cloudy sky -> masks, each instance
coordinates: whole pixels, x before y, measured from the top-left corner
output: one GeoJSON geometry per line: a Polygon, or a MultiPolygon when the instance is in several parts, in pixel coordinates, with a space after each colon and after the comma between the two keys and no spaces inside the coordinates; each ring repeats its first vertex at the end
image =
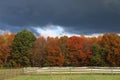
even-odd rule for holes
{"type": "Polygon", "coordinates": [[[107,32],[113,32],[120,33],[120,0],[0,0],[0,34],[4,32],[5,31],[13,32],[15,33],[20,31],[24,29],[27,29],[33,32],[37,35],[51,36],[64,35],[77,35],[81,34],[88,35],[101,34],[107,32]]]}

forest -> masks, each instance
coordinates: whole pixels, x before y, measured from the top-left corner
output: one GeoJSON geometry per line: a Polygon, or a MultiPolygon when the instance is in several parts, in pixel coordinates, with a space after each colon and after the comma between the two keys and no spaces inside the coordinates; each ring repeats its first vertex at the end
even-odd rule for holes
{"type": "Polygon", "coordinates": [[[0,35],[0,67],[14,68],[27,67],[36,67],[57,66],[61,67],[62,66],[66,67],[69,66],[75,67],[88,66],[107,66],[109,67],[120,66],[120,36],[116,33],[105,33],[101,36],[95,37],[86,37],[83,35],[78,36],[74,36],[68,37],[69,36],[55,37],[48,37],[46,38],[42,36],[36,36],[31,32],[26,30],[22,30],[22,31],[15,34],[13,33],[4,32],[4,33],[0,35]]]}

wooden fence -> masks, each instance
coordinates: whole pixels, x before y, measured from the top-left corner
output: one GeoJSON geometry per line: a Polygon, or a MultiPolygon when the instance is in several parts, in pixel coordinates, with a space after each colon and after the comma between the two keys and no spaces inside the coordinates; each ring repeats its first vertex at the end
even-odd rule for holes
{"type": "Polygon", "coordinates": [[[120,67],[25,67],[27,68],[13,69],[0,69],[0,80],[4,80],[4,79],[16,77],[21,75],[36,74],[40,74],[38,75],[43,74],[51,74],[49,75],[56,74],[120,74],[120,67]]]}
{"type": "Polygon", "coordinates": [[[28,73],[33,74],[72,74],[70,73],[75,74],[85,74],[83,73],[87,74],[91,73],[106,74],[120,74],[120,67],[41,67],[43,68],[37,67],[26,67],[28,68],[24,68],[24,73],[26,74],[30,74],[28,73]]]}

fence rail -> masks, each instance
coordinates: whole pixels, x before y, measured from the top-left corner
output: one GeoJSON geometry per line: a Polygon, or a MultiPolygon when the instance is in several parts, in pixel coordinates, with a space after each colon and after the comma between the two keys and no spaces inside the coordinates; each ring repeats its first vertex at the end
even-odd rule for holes
{"type": "Polygon", "coordinates": [[[30,74],[28,73],[33,74],[66,74],[64,73],[71,74],[71,73],[74,74],[89,73],[104,73],[108,74],[106,73],[113,74],[120,74],[120,67],[41,67],[43,68],[37,67],[26,67],[28,68],[24,68],[24,73],[26,74],[30,74]]]}
{"type": "Polygon", "coordinates": [[[13,69],[0,69],[0,80],[4,80],[5,79],[14,77],[18,76],[22,74],[87,74],[85,73],[89,74],[94,73],[96,74],[96,73],[100,74],[104,73],[105,74],[120,74],[120,67],[25,67],[27,68],[13,69]]]}

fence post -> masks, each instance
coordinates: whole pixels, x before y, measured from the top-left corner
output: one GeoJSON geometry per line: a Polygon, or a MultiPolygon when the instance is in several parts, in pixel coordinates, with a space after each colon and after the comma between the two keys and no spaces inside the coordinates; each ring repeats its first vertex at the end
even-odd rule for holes
{"type": "Polygon", "coordinates": [[[72,70],[71,72],[72,67],[68,67],[70,68],[70,79],[72,80],[72,70]]]}

